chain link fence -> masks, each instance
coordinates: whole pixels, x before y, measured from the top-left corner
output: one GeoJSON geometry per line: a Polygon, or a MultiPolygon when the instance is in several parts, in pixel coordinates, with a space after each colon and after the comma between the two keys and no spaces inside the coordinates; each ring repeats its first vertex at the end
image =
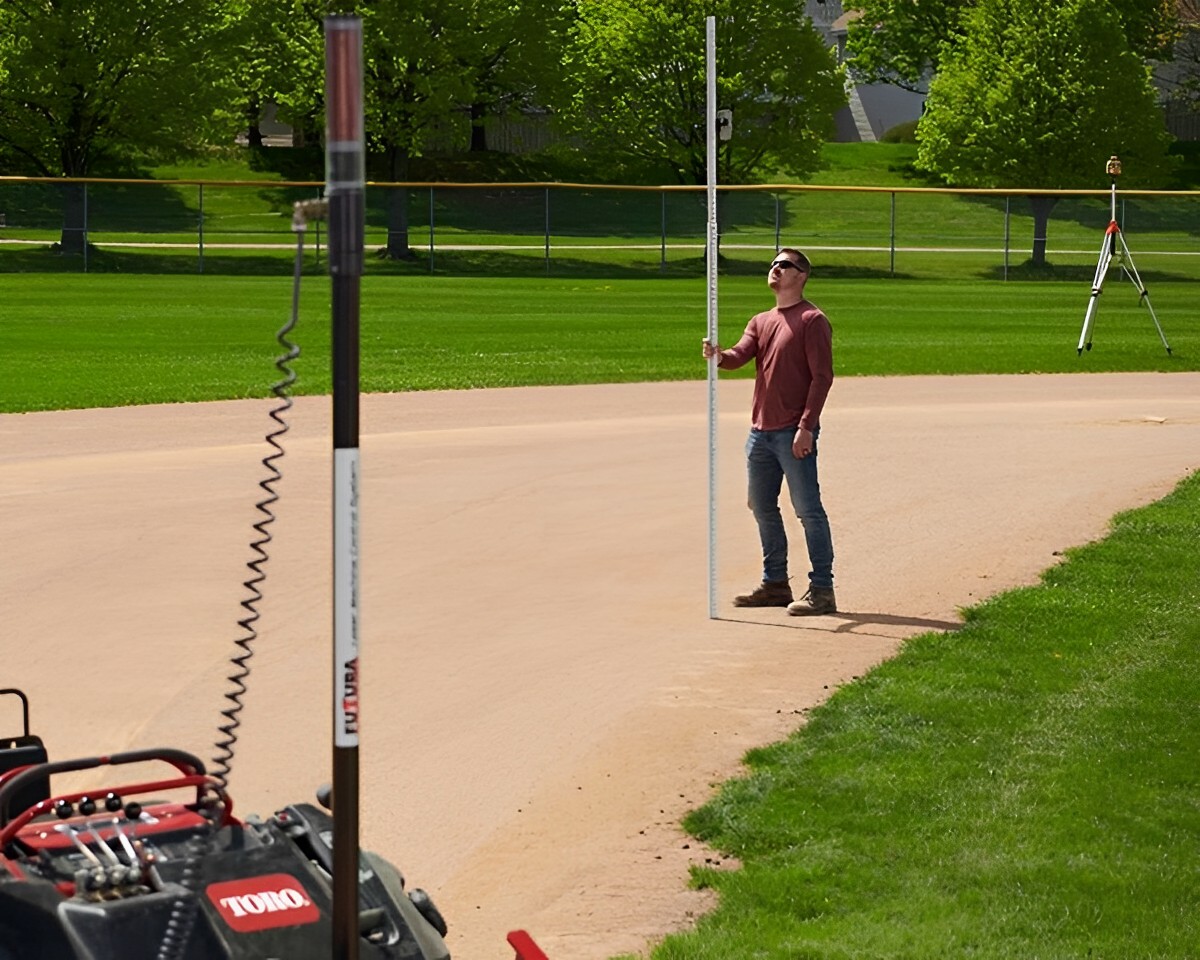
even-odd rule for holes
{"type": "MultiPolygon", "coordinates": [[[[1011,279],[1038,276],[1080,278],[1093,272],[1111,215],[1110,190],[1046,192],[1054,201],[1043,231],[1033,218],[1030,194],[1019,192],[766,185],[720,188],[721,272],[757,274],[779,246],[801,247],[825,276],[1011,279]],[[1029,263],[1036,240],[1045,239],[1045,266],[1029,263]]],[[[703,187],[610,187],[570,184],[369,184],[367,191],[367,272],[617,277],[704,276],[706,197],[703,187]]],[[[0,272],[94,272],[276,274],[285,270],[297,243],[291,228],[293,202],[322,195],[319,182],[225,182],[0,178],[0,272]]],[[[1141,275],[1200,281],[1200,192],[1117,191],[1117,217],[1141,275]]],[[[312,224],[306,238],[306,270],[320,271],[326,253],[320,224],[312,224]]]]}

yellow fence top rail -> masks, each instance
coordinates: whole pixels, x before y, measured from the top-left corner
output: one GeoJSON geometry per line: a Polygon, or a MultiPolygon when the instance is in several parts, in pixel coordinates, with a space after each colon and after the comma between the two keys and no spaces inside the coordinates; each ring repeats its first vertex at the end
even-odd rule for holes
{"type": "MultiPolygon", "coordinates": [[[[851,186],[776,183],[760,184],[718,185],[717,190],[728,192],[833,192],[1019,196],[1110,196],[1111,189],[962,188],[952,187],[851,186]]],[[[678,192],[704,192],[705,185],[623,185],[544,181],[523,182],[367,181],[367,187],[467,189],[531,189],[536,188],[605,191],[678,192]]],[[[41,177],[0,176],[0,183],[99,184],[281,188],[322,188],[325,181],[229,180],[41,177]]],[[[1122,196],[1200,197],[1200,190],[1131,190],[1117,190],[1122,196]]]]}

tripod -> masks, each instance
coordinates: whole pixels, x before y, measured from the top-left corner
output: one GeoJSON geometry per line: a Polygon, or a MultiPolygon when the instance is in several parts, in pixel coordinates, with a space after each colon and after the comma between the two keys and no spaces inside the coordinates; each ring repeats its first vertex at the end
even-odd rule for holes
{"type": "Polygon", "coordinates": [[[1089,302],[1076,352],[1081,355],[1085,348],[1090,351],[1092,344],[1092,334],[1099,297],[1109,268],[1115,261],[1138,290],[1140,301],[1144,300],[1166,352],[1171,355],[1171,348],[1158,321],[1145,287],[1138,273],[1122,231],[1117,222],[1116,203],[1116,178],[1121,172],[1121,164],[1117,156],[1112,156],[1105,167],[1111,179],[1111,210],[1110,221],[1103,238],[1089,302]]]}

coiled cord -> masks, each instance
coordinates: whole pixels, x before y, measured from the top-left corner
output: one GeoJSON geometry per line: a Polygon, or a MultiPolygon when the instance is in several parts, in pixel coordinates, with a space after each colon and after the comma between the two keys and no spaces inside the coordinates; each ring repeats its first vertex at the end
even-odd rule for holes
{"type": "Polygon", "coordinates": [[[275,360],[275,366],[285,376],[271,387],[272,391],[281,402],[268,413],[279,427],[266,435],[265,440],[274,450],[261,460],[269,475],[258,483],[266,496],[255,505],[262,517],[252,525],[258,537],[249,544],[255,557],[246,564],[252,575],[242,584],[250,595],[239,603],[246,613],[237,623],[243,633],[234,642],[239,651],[230,660],[234,670],[227,678],[231,688],[223,695],[229,704],[221,713],[226,722],[217,727],[221,736],[214,745],[212,776],[226,789],[233,759],[247,679],[250,673],[249,661],[254,655],[253,645],[258,636],[254,625],[260,616],[258,605],[264,596],[258,586],[267,578],[264,567],[270,558],[265,548],[273,539],[268,529],[276,518],[271,508],[280,498],[275,488],[283,476],[275,463],[286,454],[278,439],[288,432],[289,426],[284,417],[293,404],[287,389],[296,381],[296,374],[289,364],[300,355],[299,347],[287,338],[298,322],[300,284],[303,260],[304,230],[298,229],[291,314],[288,322],[277,332],[276,339],[286,352],[275,360]]]}
{"type": "MultiPolygon", "coordinates": [[[[262,459],[267,475],[258,485],[266,495],[254,506],[263,516],[252,526],[257,537],[249,544],[254,557],[246,563],[252,574],[242,584],[250,595],[240,604],[246,615],[237,622],[243,634],[233,642],[239,650],[229,661],[235,669],[227,678],[231,688],[224,695],[230,706],[220,712],[226,722],[217,727],[221,734],[214,747],[212,776],[226,791],[238,736],[242,703],[258,633],[254,626],[259,617],[258,605],[264,596],[258,585],[267,579],[264,566],[270,558],[265,546],[271,543],[270,525],[276,521],[271,508],[281,496],[274,488],[284,477],[275,463],[285,454],[279,440],[288,430],[288,422],[282,418],[293,407],[288,388],[296,382],[296,373],[288,364],[300,356],[300,346],[287,339],[300,319],[300,279],[304,258],[304,227],[299,210],[291,223],[296,235],[296,254],[292,288],[292,315],[274,337],[284,352],[275,359],[275,366],[284,376],[270,387],[280,403],[269,411],[277,427],[265,436],[272,451],[262,459]]],[[[157,960],[179,960],[187,948],[196,920],[197,905],[194,896],[200,879],[200,865],[216,839],[217,829],[212,811],[201,809],[206,822],[198,824],[187,844],[187,851],[179,881],[183,891],[172,903],[166,929],[158,946],[157,960]]]]}
{"type": "MultiPolygon", "coordinates": [[[[275,335],[285,352],[275,359],[275,366],[284,376],[270,388],[280,402],[268,414],[278,426],[264,437],[273,450],[261,461],[268,474],[258,485],[267,495],[255,505],[262,517],[252,526],[257,536],[249,546],[255,557],[246,564],[252,574],[242,584],[250,595],[240,603],[246,615],[237,621],[243,635],[233,641],[240,652],[231,657],[233,672],[226,678],[232,687],[223,695],[230,705],[220,712],[226,722],[217,727],[222,738],[215,741],[212,777],[220,783],[222,791],[227,790],[243,703],[254,643],[258,636],[254,625],[260,616],[258,605],[264,596],[258,586],[267,578],[264,568],[269,558],[266,548],[272,538],[268,528],[276,519],[271,507],[280,499],[275,487],[283,477],[275,463],[286,454],[279,440],[290,428],[284,416],[294,405],[287,389],[298,379],[290,364],[300,355],[299,347],[287,338],[298,322],[305,230],[308,216],[324,215],[324,201],[297,204],[292,226],[297,235],[291,313],[288,321],[275,335]]],[[[195,896],[201,877],[201,863],[213,846],[218,829],[213,811],[202,806],[200,812],[206,822],[197,825],[189,840],[179,883],[184,890],[174,899],[156,960],[180,960],[186,949],[194,926],[197,907],[195,896]]]]}

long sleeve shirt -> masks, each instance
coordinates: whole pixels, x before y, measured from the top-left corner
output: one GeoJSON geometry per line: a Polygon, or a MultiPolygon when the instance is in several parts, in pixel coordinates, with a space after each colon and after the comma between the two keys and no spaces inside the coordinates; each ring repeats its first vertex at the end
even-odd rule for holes
{"type": "Polygon", "coordinates": [[[753,427],[762,431],[798,427],[813,431],[819,426],[821,413],[834,378],[832,358],[832,326],[820,309],[806,299],[787,307],[770,309],[751,318],[741,339],[732,347],[722,352],[720,368],[736,369],[752,359],[756,359],[756,372],[751,414],[753,427]]]}

